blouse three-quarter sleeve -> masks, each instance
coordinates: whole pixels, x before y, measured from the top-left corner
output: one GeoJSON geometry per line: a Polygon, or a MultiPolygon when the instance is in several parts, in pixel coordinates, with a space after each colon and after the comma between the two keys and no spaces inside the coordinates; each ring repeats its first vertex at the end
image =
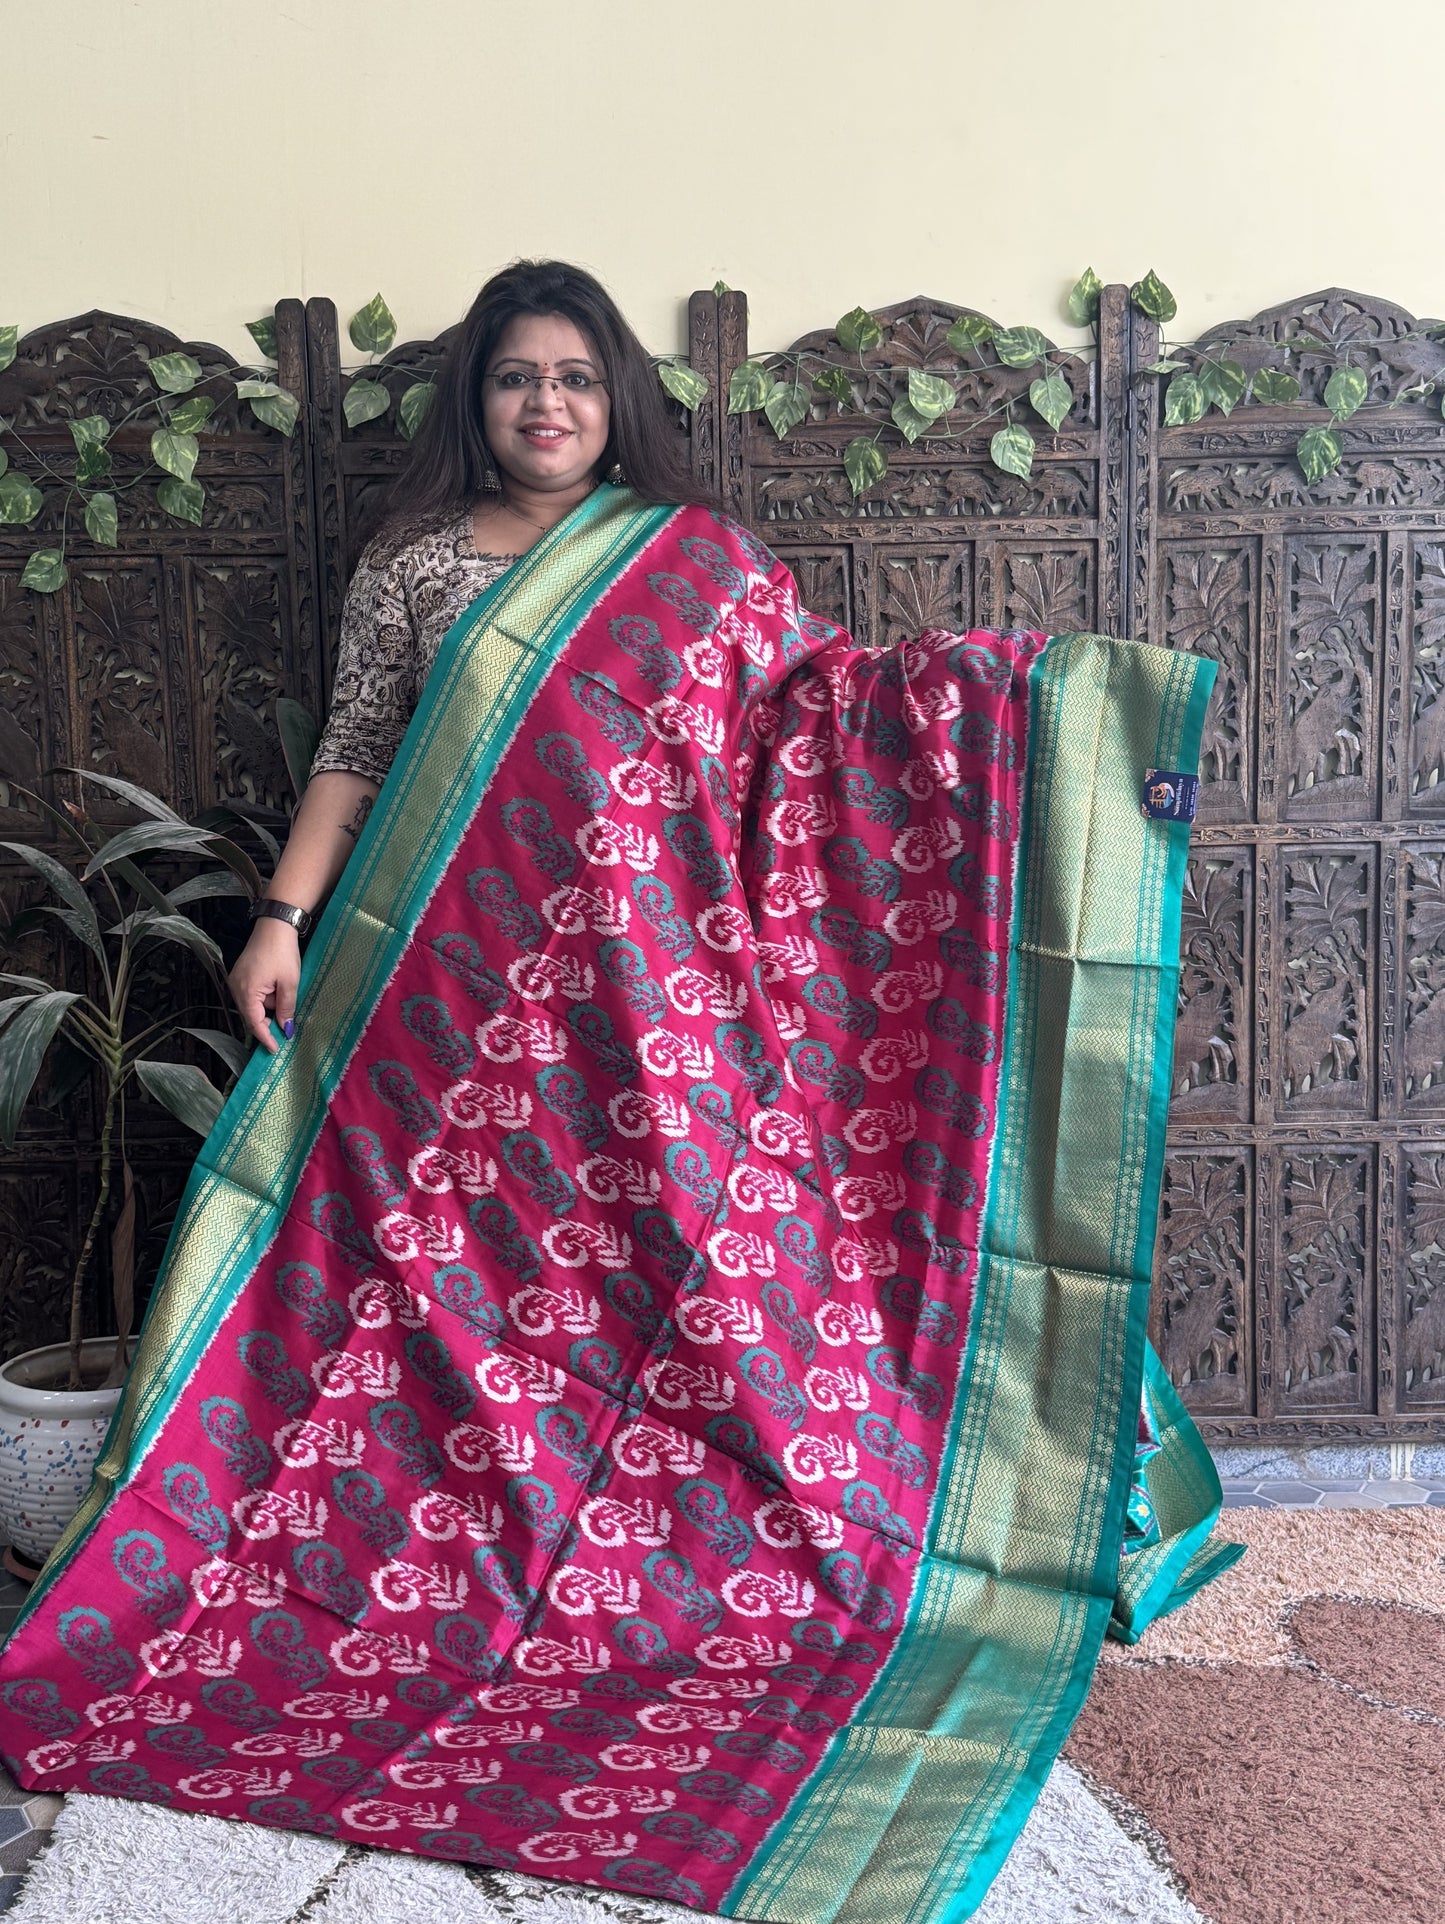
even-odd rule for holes
{"type": "Polygon", "coordinates": [[[363,554],[352,577],[344,603],[331,705],[309,773],[351,771],[384,782],[418,699],[418,645],[404,584],[405,548],[382,551],[375,542],[363,554]]]}

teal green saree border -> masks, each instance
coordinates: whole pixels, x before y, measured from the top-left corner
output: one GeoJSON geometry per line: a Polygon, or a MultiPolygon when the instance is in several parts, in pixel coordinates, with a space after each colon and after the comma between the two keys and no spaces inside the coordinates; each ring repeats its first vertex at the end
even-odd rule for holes
{"type": "Polygon", "coordinates": [[[953,1924],[973,1912],[1018,1832],[1086,1694],[1118,1582],[1126,1489],[1132,1472],[1177,979],[1177,927],[1188,830],[1141,820],[1137,799],[1145,766],[1193,767],[1214,665],[1125,642],[1057,636],[1031,673],[1031,748],[1021,830],[999,1118],[970,1336],[925,1566],[889,1667],[724,1901],[728,1915],[805,1924],[953,1924]],[[1085,1129],[1078,1099],[1036,1054],[1042,1032],[1064,1033],[1048,996],[1052,922],[1061,916],[1070,928],[1063,978],[1087,1010],[1091,992],[1107,1000],[1111,960],[1132,971],[1127,1050],[1117,1067],[1116,1195],[1087,1213],[1078,1196],[1099,1205],[1103,1164],[1076,1140],[1084,1179],[1053,1194],[1053,1147],[1085,1129]],[[1050,1314],[1063,1329],[1053,1340],[1097,1359],[1097,1386],[1068,1411],[1046,1409],[1053,1386],[1026,1378],[1039,1364],[1050,1314]],[[1088,955],[1118,925],[1135,928],[1131,953],[1088,955]],[[1116,850],[1126,874],[1098,872],[1116,850]],[[1062,1533],[1052,1568],[1047,1531],[1062,1533]]]}
{"type": "Polygon", "coordinates": [[[19,1621],[24,1622],[83,1544],[112,1492],[132,1473],[274,1235],[356,1043],[453,851],[453,824],[470,820],[516,727],[570,635],[613,580],[650,542],[675,510],[641,507],[623,489],[598,489],[467,609],[445,636],[381,793],[302,960],[295,1038],[273,1055],[256,1047],[190,1171],[124,1398],[111,1425],[89,1494],[31,1592],[19,1621]],[[171,1288],[173,1258],[184,1250],[192,1272],[171,1288]]]}

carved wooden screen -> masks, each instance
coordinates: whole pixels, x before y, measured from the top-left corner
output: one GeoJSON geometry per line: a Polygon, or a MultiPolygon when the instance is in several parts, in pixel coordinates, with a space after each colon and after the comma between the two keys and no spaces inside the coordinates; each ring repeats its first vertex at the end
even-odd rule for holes
{"type": "MultiPolygon", "coordinates": [[[[1140,383],[1135,514],[1136,634],[1212,655],[1221,665],[1204,751],[1204,786],[1185,907],[1182,999],[1155,1303],[1157,1343],[1211,1436],[1406,1438],[1445,1434],[1445,725],[1445,433],[1438,398],[1400,397],[1437,370],[1445,348],[1399,337],[1421,326],[1396,307],[1333,290],[1213,331],[1198,346],[1253,369],[1285,363],[1280,343],[1308,334],[1326,345],[1288,355],[1310,410],[1249,407],[1184,428],[1159,425],[1159,379],[1140,383]],[[1324,420],[1323,384],[1346,360],[1368,376],[1370,401],[1401,404],[1349,420],[1340,468],[1308,489],[1291,452],[1303,427],[1324,420]]],[[[1136,364],[1158,359],[1152,325],[1136,325],[1136,364]]]]}
{"type": "MultiPolygon", "coordinates": [[[[162,328],[97,312],[30,333],[0,380],[0,418],[13,425],[6,449],[34,475],[74,466],[69,421],[97,413],[114,423],[155,390],[144,364],[153,355],[182,349],[202,364],[206,377],[195,391],[216,401],[196,473],[208,493],[203,527],[173,521],[156,503],[156,470],[123,496],[119,541],[113,550],[89,542],[72,505],[64,538],[71,577],[60,593],[44,595],[19,587],[20,571],[33,548],[61,546],[64,486],[46,484],[42,516],[28,527],[0,528],[0,775],[34,786],[44,765],[83,765],[139,782],[188,815],[226,797],[282,808],[290,798],[273,718],[278,693],[319,702],[308,457],[304,424],[290,441],[262,426],[234,396],[235,361],[211,345],[183,342],[162,328]]],[[[92,1205],[98,1116],[84,1084],[57,1109],[29,1106],[17,1145],[0,1166],[0,1355],[62,1335],[69,1276],[92,1205]]],[[[138,1278],[153,1275],[196,1141],[155,1104],[138,1096],[127,1104],[126,1145],[136,1180],[138,1278]]],[[[205,980],[186,951],[170,943],[144,949],[135,989],[137,1008],[175,1010],[206,995],[205,980]]],[[[71,941],[56,960],[56,938],[37,929],[5,964],[93,994],[71,941]]],[[[276,309],[280,381],[303,396],[303,316],[293,300],[276,309]]],[[[151,421],[115,429],[109,442],[118,490],[148,466],[151,421]]],[[[102,820],[134,820],[134,811],[69,775],[42,784],[53,804],[69,796],[102,820]]],[[[48,897],[28,869],[0,851],[0,892],[11,911],[48,897]]],[[[0,839],[32,839],[36,817],[19,812],[12,791],[0,786],[0,839]]],[[[89,1326],[108,1328],[103,1247],[89,1326]]]]}
{"type": "MultiPolygon", "coordinates": [[[[1004,474],[990,464],[988,446],[1005,400],[1025,401],[1033,369],[1015,370],[960,357],[944,339],[955,318],[972,310],[922,298],[875,311],[884,337],[851,378],[851,403],[818,400],[801,426],[780,442],[761,415],[723,415],[717,478],[728,509],[754,526],[791,565],[808,605],[848,626],[863,641],[877,644],[928,627],[1119,628],[1124,595],[1125,290],[1108,289],[1100,316],[1100,357],[1060,364],[1076,398],[1059,434],[1039,433],[1039,456],[1029,481],[1004,474]],[[946,375],[959,391],[960,409],[948,418],[949,439],[906,447],[889,431],[889,472],[880,484],[855,501],[840,460],[847,441],[886,422],[899,389],[886,370],[912,368],[946,375]]],[[[697,360],[700,315],[694,310],[694,362],[723,396],[733,370],[747,358],[746,299],[732,292],[718,299],[715,364],[697,360]]],[[[795,342],[789,353],[821,353],[834,363],[853,362],[830,332],[818,332],[795,342]]]]}

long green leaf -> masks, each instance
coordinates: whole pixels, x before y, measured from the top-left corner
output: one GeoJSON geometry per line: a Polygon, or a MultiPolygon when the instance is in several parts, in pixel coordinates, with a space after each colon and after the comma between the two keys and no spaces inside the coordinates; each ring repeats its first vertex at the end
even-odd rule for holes
{"type": "Polygon", "coordinates": [[[26,992],[16,996],[0,999],[0,1030],[16,1014],[19,1009],[29,1004],[34,998],[34,992],[26,992]]]}
{"type": "Polygon", "coordinates": [[[235,1075],[241,1074],[247,1064],[253,1044],[242,1041],[229,1033],[212,1029],[182,1025],[185,1032],[200,1040],[213,1050],[235,1075]]]}
{"type": "Polygon", "coordinates": [[[142,1058],[134,1062],[135,1073],[145,1089],[186,1126],[202,1137],[208,1136],[224,1105],[224,1098],[201,1069],[192,1065],[160,1062],[142,1058]]]}
{"type": "Polygon", "coordinates": [[[67,1032],[62,1031],[53,1044],[48,1085],[44,1093],[33,1098],[41,1109],[53,1111],[59,1110],[96,1067],[97,1057],[77,1045],[67,1032]]]}
{"type": "Polygon", "coordinates": [[[176,906],[183,906],[198,900],[217,898],[250,898],[250,892],[240,877],[229,871],[212,871],[189,878],[179,883],[169,891],[169,901],[176,906]]]}
{"type": "Polygon", "coordinates": [[[71,773],[113,792],[156,820],[180,824],[185,819],[152,792],[122,778],[79,766],[58,764],[59,772],[71,773]]]}
{"type": "Polygon", "coordinates": [[[0,1142],[13,1149],[21,1113],[35,1083],[44,1053],[69,1008],[81,999],[79,993],[47,989],[14,1016],[0,1037],[0,1142]]]}
{"type": "Polygon", "coordinates": [[[187,917],[178,915],[166,916],[149,911],[138,911],[135,916],[125,918],[132,925],[129,932],[136,947],[149,940],[173,941],[218,964],[224,959],[216,941],[187,917]]]}
{"type": "Polygon", "coordinates": [[[0,983],[14,984],[39,993],[48,992],[53,986],[42,978],[11,972],[0,971],[0,983]]]}
{"type": "Polygon", "coordinates": [[[215,838],[211,832],[186,823],[172,824],[146,822],[118,831],[93,855],[81,879],[87,879],[107,868],[119,859],[150,851],[163,850],[195,852],[214,842],[215,838]]]}
{"type": "Polygon", "coordinates": [[[303,704],[289,697],[279,697],[276,704],[277,728],[287,769],[294,791],[299,798],[309,781],[310,768],[319,742],[319,729],[315,718],[303,704]]]}
{"type": "Polygon", "coordinates": [[[37,916],[44,915],[60,920],[76,938],[86,945],[103,965],[109,967],[103,945],[97,932],[74,910],[48,904],[36,905],[34,912],[37,916]]]}
{"type": "Polygon", "coordinates": [[[76,877],[50,854],[28,844],[3,841],[0,846],[17,856],[38,872],[69,907],[83,917],[87,917],[98,934],[99,922],[91,899],[76,877]]]}

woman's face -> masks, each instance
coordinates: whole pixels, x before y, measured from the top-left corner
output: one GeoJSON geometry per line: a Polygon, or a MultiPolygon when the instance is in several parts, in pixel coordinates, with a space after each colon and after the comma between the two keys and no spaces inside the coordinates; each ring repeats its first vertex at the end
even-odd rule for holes
{"type": "Polygon", "coordinates": [[[587,483],[603,454],[608,439],[611,404],[600,360],[589,341],[573,323],[558,315],[516,317],[505,327],[483,377],[482,409],[484,435],[500,470],[518,484],[544,493],[566,490],[587,483]],[[532,375],[550,376],[539,387],[520,377],[532,375]]]}

